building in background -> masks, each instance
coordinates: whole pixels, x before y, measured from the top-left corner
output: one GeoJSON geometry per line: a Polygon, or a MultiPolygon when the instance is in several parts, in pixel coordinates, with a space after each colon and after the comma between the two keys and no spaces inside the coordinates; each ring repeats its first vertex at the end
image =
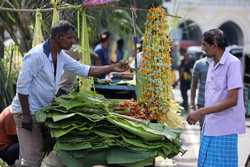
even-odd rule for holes
{"type": "Polygon", "coordinates": [[[250,1],[248,0],[166,0],[164,3],[164,7],[166,7],[171,14],[173,14],[183,17],[178,20],[177,26],[174,34],[179,34],[175,36],[181,37],[181,40],[187,40],[196,41],[200,42],[201,37],[203,32],[213,28],[219,28],[223,30],[226,34],[230,45],[236,45],[243,46],[245,52],[250,54],[250,1]]]}
{"type": "Polygon", "coordinates": [[[171,26],[171,36],[175,44],[180,48],[188,48],[192,46],[200,45],[202,34],[207,30],[215,28],[219,28],[224,31],[228,39],[229,45],[231,45],[231,52],[236,56],[241,59],[244,68],[243,72],[246,91],[246,99],[248,99],[248,114],[250,117],[250,67],[250,23],[250,0],[165,0],[163,6],[168,10],[170,14],[177,15],[181,17],[181,19],[175,19],[171,18],[172,22],[171,26]]]}

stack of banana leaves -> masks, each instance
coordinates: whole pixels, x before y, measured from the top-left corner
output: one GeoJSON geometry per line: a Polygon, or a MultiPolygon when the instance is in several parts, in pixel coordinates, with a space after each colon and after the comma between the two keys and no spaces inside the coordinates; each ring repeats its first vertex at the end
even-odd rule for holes
{"type": "Polygon", "coordinates": [[[44,108],[36,114],[36,119],[40,122],[45,122],[45,124],[50,130],[51,137],[55,139],[54,149],[59,157],[66,166],[73,167],[86,167],[98,164],[107,165],[116,165],[128,167],[140,167],[152,164],[155,157],[160,156],[167,158],[171,158],[179,153],[183,151],[180,142],[180,130],[176,129],[170,129],[160,123],[153,123],[147,120],[137,119],[121,114],[121,112],[130,112],[125,110],[116,112],[114,108],[118,101],[113,101],[93,92],[78,92],[56,98],[50,106],[44,108]]]}

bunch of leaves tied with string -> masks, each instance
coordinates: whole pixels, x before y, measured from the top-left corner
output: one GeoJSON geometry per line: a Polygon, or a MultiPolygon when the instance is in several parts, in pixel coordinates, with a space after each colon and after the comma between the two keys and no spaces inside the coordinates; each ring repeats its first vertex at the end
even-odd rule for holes
{"type": "Polygon", "coordinates": [[[166,124],[172,128],[176,128],[181,126],[182,122],[182,118],[177,115],[176,113],[180,108],[176,102],[172,98],[171,85],[172,83],[171,60],[170,56],[171,44],[168,34],[168,22],[166,14],[164,10],[160,7],[155,7],[150,9],[149,8],[145,30],[143,42],[143,55],[142,62],[141,66],[138,71],[138,81],[137,86],[138,99],[139,103],[143,105],[148,111],[153,113],[156,120],[166,124]]]}

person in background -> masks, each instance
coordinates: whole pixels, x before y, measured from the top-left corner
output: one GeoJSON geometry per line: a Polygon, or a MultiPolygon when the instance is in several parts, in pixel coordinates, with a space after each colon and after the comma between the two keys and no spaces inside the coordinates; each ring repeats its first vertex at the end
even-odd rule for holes
{"type": "Polygon", "coordinates": [[[117,42],[116,57],[116,62],[118,62],[123,59],[124,55],[124,49],[123,51],[124,44],[124,40],[123,39],[119,39],[117,42]]]}
{"type": "MultiPolygon", "coordinates": [[[[203,108],[205,104],[205,89],[206,79],[208,68],[208,62],[207,57],[204,57],[199,60],[196,61],[194,65],[192,74],[191,91],[191,105],[194,111],[195,111],[198,106],[198,109],[203,108]],[[197,106],[195,101],[196,97],[196,92],[197,88],[198,88],[198,91],[197,106]],[[199,86],[199,89],[198,87],[199,86]]],[[[204,118],[201,118],[201,120],[199,120],[200,124],[200,128],[202,131],[202,129],[204,118]]]]}
{"type": "Polygon", "coordinates": [[[19,155],[19,148],[18,139],[16,131],[16,125],[13,116],[11,112],[11,106],[7,106],[0,114],[0,158],[4,161],[9,165],[13,165],[16,160],[18,159],[19,155]]]}
{"type": "Polygon", "coordinates": [[[136,49],[134,54],[132,54],[132,60],[130,64],[131,69],[134,70],[137,68],[140,68],[141,63],[143,54],[143,38],[139,39],[141,40],[136,44],[136,49]],[[137,64],[136,66],[135,59],[135,55],[137,60],[137,64]]]}
{"type": "Polygon", "coordinates": [[[68,55],[64,50],[69,50],[76,41],[75,38],[75,28],[67,21],[63,20],[51,28],[51,35],[49,39],[33,48],[24,56],[22,66],[18,76],[16,94],[12,102],[12,111],[16,124],[18,140],[19,138],[20,154],[19,159],[16,164],[17,167],[40,167],[43,156],[43,146],[44,140],[42,134],[42,128],[43,124],[37,122],[34,116],[36,112],[50,104],[55,97],[63,71],[65,70],[84,77],[91,76],[96,76],[113,72],[120,72],[128,70],[128,62],[120,62],[115,64],[102,66],[92,66],[81,64],[68,55]]]}
{"type": "Polygon", "coordinates": [[[183,57],[183,58],[179,67],[179,75],[180,89],[182,97],[183,100],[182,105],[184,108],[185,112],[189,113],[188,96],[188,90],[190,89],[191,85],[191,70],[192,66],[188,55],[186,51],[186,49],[182,49],[181,48],[180,53],[183,57]]]}
{"type": "Polygon", "coordinates": [[[110,38],[111,34],[107,31],[105,31],[101,33],[99,37],[100,43],[98,44],[97,45],[94,49],[94,51],[97,55],[100,61],[100,63],[94,62],[95,67],[96,66],[100,66],[109,65],[111,64],[111,61],[108,54],[109,53],[108,51],[110,43],[110,38]]]}
{"type": "Polygon", "coordinates": [[[226,49],[227,45],[226,39],[224,33],[219,29],[213,29],[203,33],[202,46],[203,50],[207,53],[207,57],[211,58],[211,62],[209,59],[209,64],[205,88],[205,106],[189,114],[187,120],[189,124],[194,124],[205,116],[205,118],[201,135],[200,146],[198,161],[198,167],[223,167],[221,166],[230,167],[238,167],[238,134],[245,133],[245,109],[243,95],[242,69],[240,60],[234,56],[226,49]]]}

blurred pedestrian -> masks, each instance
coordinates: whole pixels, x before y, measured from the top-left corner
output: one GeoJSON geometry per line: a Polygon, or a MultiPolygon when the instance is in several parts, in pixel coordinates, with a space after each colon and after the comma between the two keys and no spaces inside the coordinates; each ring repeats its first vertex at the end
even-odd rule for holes
{"type": "Polygon", "coordinates": [[[188,92],[191,86],[191,70],[192,66],[188,55],[186,49],[182,49],[181,48],[180,53],[183,57],[183,58],[179,67],[179,75],[180,89],[182,97],[183,100],[182,105],[184,108],[185,112],[189,112],[188,92]]]}
{"type": "Polygon", "coordinates": [[[208,70],[205,89],[205,107],[201,108],[194,112],[192,112],[188,115],[187,120],[189,124],[194,124],[205,116],[203,128],[201,136],[198,163],[198,167],[223,167],[221,166],[230,167],[238,167],[238,134],[245,133],[245,110],[243,98],[243,86],[241,66],[240,60],[234,56],[226,49],[227,43],[223,32],[219,29],[213,29],[204,33],[203,36],[202,45],[203,49],[211,59],[208,70]]]}
{"type": "MultiPolygon", "coordinates": [[[[199,109],[204,107],[205,103],[205,89],[206,79],[208,68],[208,62],[207,57],[204,57],[199,60],[196,61],[193,68],[191,86],[191,105],[194,111],[195,111],[197,107],[199,109]],[[197,106],[195,101],[196,97],[196,91],[198,87],[198,93],[197,102],[197,106]]],[[[200,129],[202,129],[204,118],[204,117],[199,120],[200,124],[200,129]]]]}
{"type": "Polygon", "coordinates": [[[98,57],[100,61],[100,64],[98,64],[95,62],[94,61],[94,65],[98,66],[102,66],[111,64],[111,59],[110,59],[108,50],[110,45],[110,36],[111,36],[110,32],[106,31],[102,32],[99,36],[99,39],[100,41],[96,46],[94,49],[94,51],[98,57]]]}

